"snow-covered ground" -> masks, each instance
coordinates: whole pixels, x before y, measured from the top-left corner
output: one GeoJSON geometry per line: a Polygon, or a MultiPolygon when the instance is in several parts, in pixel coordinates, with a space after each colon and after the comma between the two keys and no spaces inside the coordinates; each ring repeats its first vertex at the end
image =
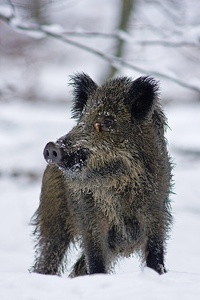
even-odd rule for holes
{"type": "Polygon", "coordinates": [[[59,137],[68,131],[73,126],[73,122],[70,118],[70,110],[67,104],[14,102],[6,103],[0,102],[0,188],[1,192],[0,209],[0,239],[1,243],[0,250],[0,300],[16,300],[85,299],[89,300],[102,299],[115,300],[144,299],[193,300],[200,299],[200,203],[200,187],[199,183],[200,167],[200,156],[183,153],[180,149],[188,149],[199,151],[200,147],[200,103],[178,103],[165,107],[171,129],[168,132],[169,148],[176,164],[174,174],[176,195],[172,195],[172,207],[175,221],[170,239],[168,243],[168,251],[166,259],[166,264],[169,271],[166,275],[159,276],[153,271],[148,269],[140,270],[139,263],[136,258],[126,259],[119,262],[115,269],[115,274],[87,276],[74,279],[68,279],[66,274],[61,277],[32,274],[28,272],[34,257],[34,243],[31,235],[32,229],[29,223],[31,217],[38,205],[41,181],[41,175],[45,165],[42,155],[43,148],[46,143],[59,137]],[[31,171],[39,175],[39,179],[34,181],[26,176],[16,176],[22,172],[26,173],[31,171]]]}

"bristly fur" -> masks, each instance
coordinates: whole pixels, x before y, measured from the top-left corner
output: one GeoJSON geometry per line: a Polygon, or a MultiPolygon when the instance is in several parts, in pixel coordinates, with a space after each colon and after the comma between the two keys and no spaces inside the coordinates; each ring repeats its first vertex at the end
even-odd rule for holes
{"type": "Polygon", "coordinates": [[[123,77],[112,79],[98,87],[88,75],[81,73],[72,77],[71,83],[74,88],[73,116],[78,119],[78,124],[55,142],[47,143],[48,157],[48,164],[44,173],[39,206],[34,218],[35,234],[38,238],[36,252],[36,258],[33,271],[44,274],[59,274],[62,270],[65,254],[69,252],[70,244],[74,244],[80,241],[81,254],[72,269],[71,277],[88,274],[107,273],[119,257],[128,257],[134,253],[138,253],[147,266],[161,274],[166,273],[165,264],[166,243],[172,223],[172,217],[169,197],[172,186],[172,164],[167,148],[167,142],[164,135],[167,122],[158,98],[158,84],[152,77],[141,77],[133,81],[131,78],[123,77]]]}
{"type": "Polygon", "coordinates": [[[152,77],[148,76],[143,76],[145,77],[140,77],[132,82],[132,84],[128,94],[127,97],[126,101],[131,104],[131,112],[133,116],[136,120],[143,120],[147,115],[149,111],[150,111],[155,99],[158,97],[158,93],[159,89],[158,82],[153,79],[152,77]]]}
{"type": "Polygon", "coordinates": [[[97,85],[87,74],[83,73],[78,73],[71,77],[70,81],[70,85],[72,85],[74,89],[73,88],[73,92],[74,98],[72,108],[72,118],[78,119],[80,118],[85,105],[86,105],[88,98],[92,93],[94,93],[97,88],[97,85]]]}

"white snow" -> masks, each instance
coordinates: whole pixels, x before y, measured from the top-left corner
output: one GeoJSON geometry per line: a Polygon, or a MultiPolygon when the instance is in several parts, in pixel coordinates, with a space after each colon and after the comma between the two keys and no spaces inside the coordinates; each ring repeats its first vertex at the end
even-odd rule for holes
{"type": "Polygon", "coordinates": [[[103,299],[107,300],[136,299],[142,299],[146,300],[151,299],[155,300],[166,299],[180,299],[185,300],[194,299],[198,299],[200,291],[199,282],[200,276],[192,274],[176,273],[172,272],[160,277],[152,271],[146,270],[143,273],[137,272],[131,274],[117,275],[96,275],[83,277],[74,279],[73,280],[69,279],[50,276],[31,274],[28,277],[21,273],[16,275],[15,277],[11,274],[7,274],[3,277],[4,285],[3,283],[2,295],[6,295],[6,299],[1,297],[1,299],[11,300],[16,299],[24,300],[31,299],[46,299],[50,300],[57,299],[61,300],[68,299],[72,300],[87,299],[92,299],[99,300],[103,299]]]}
{"type": "Polygon", "coordinates": [[[18,17],[13,17],[10,22],[11,27],[16,31],[23,34],[25,29],[27,35],[34,38],[39,39],[43,38],[47,35],[41,31],[37,25],[37,24],[27,22],[23,21],[18,17]]]}
{"type": "Polygon", "coordinates": [[[52,24],[50,25],[43,25],[42,28],[44,31],[49,33],[56,34],[60,34],[64,33],[65,29],[61,26],[58,24],[52,24]]]}
{"type": "Polygon", "coordinates": [[[13,11],[10,5],[6,4],[4,4],[0,3],[0,15],[6,18],[8,18],[12,17],[13,11]]]}
{"type": "Polygon", "coordinates": [[[75,122],[70,119],[69,107],[61,103],[59,105],[50,103],[42,104],[37,103],[12,102],[8,103],[1,103],[0,115],[1,143],[0,154],[1,160],[0,173],[4,173],[0,178],[1,199],[0,204],[0,218],[1,222],[0,233],[1,246],[0,251],[0,300],[18,300],[85,299],[89,300],[102,299],[115,300],[128,299],[144,299],[197,300],[200,296],[200,256],[199,252],[200,240],[199,230],[200,226],[200,207],[199,203],[200,195],[199,179],[200,171],[200,159],[189,155],[185,156],[178,152],[173,151],[174,148],[185,147],[199,149],[200,105],[192,103],[172,105],[165,108],[172,131],[168,130],[169,148],[176,164],[175,173],[176,195],[172,195],[172,207],[175,221],[169,242],[166,260],[166,265],[169,271],[166,275],[159,276],[153,271],[146,268],[141,271],[137,258],[121,260],[116,266],[114,274],[110,275],[101,275],[87,276],[69,280],[67,276],[73,261],[73,252],[70,261],[69,270],[62,277],[31,274],[28,270],[32,265],[34,257],[34,243],[31,235],[32,229],[29,223],[31,217],[38,206],[41,180],[33,182],[23,177],[15,178],[8,176],[13,169],[32,170],[38,171],[41,175],[45,165],[42,155],[45,144],[50,140],[54,141],[59,137],[68,132],[75,122]]]}

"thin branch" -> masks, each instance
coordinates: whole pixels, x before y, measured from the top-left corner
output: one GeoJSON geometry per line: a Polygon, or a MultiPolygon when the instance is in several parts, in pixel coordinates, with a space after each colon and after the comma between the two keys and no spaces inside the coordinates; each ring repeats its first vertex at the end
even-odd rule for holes
{"type": "MultiPolygon", "coordinates": [[[[99,38],[113,39],[124,40],[122,41],[134,43],[134,46],[156,46],[171,47],[175,48],[182,47],[200,47],[200,39],[198,42],[180,41],[158,40],[136,40],[133,38],[126,32],[119,31],[114,33],[93,32],[83,31],[66,31],[62,30],[62,35],[85,38],[96,38],[101,37],[99,38]]],[[[35,31],[41,32],[42,30],[40,26],[36,24],[30,24],[27,26],[18,25],[14,27],[22,30],[35,31]]],[[[11,19],[14,19],[14,6],[12,5],[13,12],[11,16],[9,16],[3,15],[0,11],[0,19],[8,23],[10,23],[11,19]]],[[[47,28],[48,26],[43,26],[43,33],[47,34],[47,31],[44,30],[45,27],[47,28]]],[[[7,1],[11,3],[9,0],[7,0],[7,1]]],[[[49,28],[51,27],[50,25],[49,28]]]]}
{"type": "Polygon", "coordinates": [[[68,44],[88,52],[97,56],[101,58],[106,61],[113,66],[118,69],[122,66],[133,70],[137,72],[149,75],[150,74],[157,77],[166,79],[179,85],[185,88],[195,91],[199,93],[200,91],[200,87],[190,84],[176,77],[155,71],[147,70],[143,68],[129,63],[121,59],[107,54],[76,41],[71,40],[61,33],[57,33],[50,30],[50,27],[46,26],[41,26],[37,24],[20,24],[16,22],[12,16],[5,16],[0,13],[0,19],[8,23],[13,27],[23,32],[34,32],[41,33],[47,36],[49,36],[68,44]]]}
{"type": "Polygon", "coordinates": [[[200,42],[196,42],[182,41],[175,42],[171,41],[161,40],[143,40],[145,41],[139,40],[141,41],[134,41],[134,44],[144,45],[153,46],[174,47],[172,48],[187,47],[200,47],[200,42]]]}
{"type": "Polygon", "coordinates": [[[122,34],[122,32],[110,33],[94,32],[80,31],[63,31],[62,33],[66,35],[67,36],[71,36],[85,38],[95,38],[97,37],[109,39],[115,39],[122,40],[126,42],[134,42],[134,46],[137,45],[144,46],[142,45],[155,46],[174,47],[174,48],[183,47],[200,47],[200,41],[196,42],[184,41],[180,41],[160,40],[136,40],[133,38],[126,32],[122,34]]]}

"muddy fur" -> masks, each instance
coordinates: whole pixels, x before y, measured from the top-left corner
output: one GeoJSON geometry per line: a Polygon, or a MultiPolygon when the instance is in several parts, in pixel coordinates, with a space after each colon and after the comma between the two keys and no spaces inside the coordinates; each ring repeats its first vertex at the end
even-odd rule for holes
{"type": "Polygon", "coordinates": [[[142,262],[160,274],[166,272],[164,261],[166,249],[166,242],[172,222],[169,196],[171,189],[171,173],[172,167],[166,146],[164,132],[167,125],[166,119],[158,101],[158,83],[150,77],[141,77],[135,80],[124,77],[114,79],[98,87],[89,76],[83,73],[72,76],[71,83],[74,89],[74,101],[71,114],[77,119],[77,125],[67,134],[45,147],[44,154],[48,162],[43,178],[39,208],[36,212],[33,219],[37,241],[36,246],[36,259],[32,271],[45,274],[61,274],[64,259],[71,243],[80,242],[82,251],[71,272],[71,277],[88,274],[109,272],[111,266],[120,256],[128,257],[134,253],[139,254],[142,262]]]}

